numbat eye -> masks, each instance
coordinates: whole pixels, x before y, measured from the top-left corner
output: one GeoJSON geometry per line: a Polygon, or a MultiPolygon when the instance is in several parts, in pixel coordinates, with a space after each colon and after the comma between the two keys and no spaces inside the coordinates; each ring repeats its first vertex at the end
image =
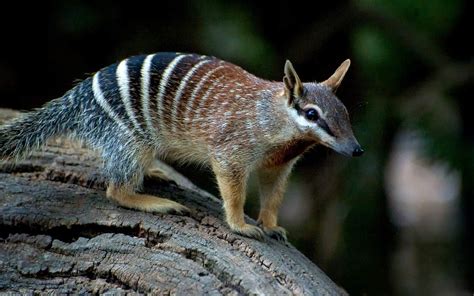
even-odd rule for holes
{"type": "Polygon", "coordinates": [[[316,109],[310,108],[305,111],[305,117],[310,121],[317,121],[319,119],[319,115],[316,109]]]}

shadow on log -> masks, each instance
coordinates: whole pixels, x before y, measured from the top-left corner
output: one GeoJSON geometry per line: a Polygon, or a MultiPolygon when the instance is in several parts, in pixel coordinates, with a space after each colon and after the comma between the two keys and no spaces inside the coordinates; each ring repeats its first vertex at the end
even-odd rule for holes
{"type": "MultiPolygon", "coordinates": [[[[142,293],[187,295],[218,294],[232,295],[253,294],[282,295],[286,294],[311,295],[342,295],[347,294],[336,285],[316,266],[293,247],[268,238],[264,243],[231,233],[223,221],[223,213],[220,200],[199,189],[167,166],[162,171],[164,179],[145,180],[145,191],[178,201],[191,209],[192,213],[186,216],[152,214],[122,208],[105,198],[104,180],[100,173],[100,160],[92,152],[77,144],[64,140],[53,140],[43,149],[15,166],[4,162],[0,166],[0,291],[50,293],[123,293],[138,294],[142,293]]],[[[0,122],[17,114],[7,110],[0,110],[0,122]]]]}

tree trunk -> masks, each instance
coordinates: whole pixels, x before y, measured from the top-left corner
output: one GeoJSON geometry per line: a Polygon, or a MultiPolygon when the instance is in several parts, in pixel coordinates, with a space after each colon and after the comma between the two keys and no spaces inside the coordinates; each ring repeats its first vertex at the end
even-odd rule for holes
{"type": "MultiPolygon", "coordinates": [[[[220,200],[198,188],[169,167],[162,169],[163,179],[145,180],[145,192],[173,199],[192,209],[192,213],[185,216],[153,214],[121,208],[105,197],[103,177],[100,173],[100,160],[95,154],[76,143],[59,139],[50,142],[46,147],[14,166],[7,162],[0,163],[0,291],[31,293],[101,293],[105,292],[139,294],[144,293],[189,295],[212,294],[256,294],[279,295],[285,294],[314,295],[338,295],[346,293],[336,285],[315,265],[292,246],[271,239],[261,242],[231,233],[223,220],[223,212],[220,200]]],[[[2,109],[0,113],[0,122],[18,113],[2,109]]]]}

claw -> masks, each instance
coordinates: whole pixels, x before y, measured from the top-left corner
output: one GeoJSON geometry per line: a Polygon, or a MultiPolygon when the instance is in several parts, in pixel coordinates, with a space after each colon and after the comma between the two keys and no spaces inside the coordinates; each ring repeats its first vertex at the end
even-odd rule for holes
{"type": "Polygon", "coordinates": [[[165,213],[173,215],[189,215],[191,212],[192,211],[188,208],[184,206],[180,205],[180,207],[170,208],[169,211],[165,212],[165,213]]]}
{"type": "Polygon", "coordinates": [[[272,238],[282,242],[287,242],[288,240],[287,235],[286,237],[287,232],[285,228],[277,226],[276,228],[265,230],[265,233],[272,238]]]}
{"type": "Polygon", "coordinates": [[[277,226],[272,228],[263,227],[264,230],[267,235],[276,240],[283,242],[287,242],[287,231],[283,227],[277,226]]]}
{"type": "Polygon", "coordinates": [[[284,228],[279,226],[269,227],[264,226],[262,221],[258,219],[257,224],[257,225],[262,228],[265,233],[265,234],[274,239],[283,242],[288,242],[287,237],[287,230],[284,228]]]}
{"type": "Polygon", "coordinates": [[[260,228],[256,226],[248,224],[243,225],[245,226],[239,227],[233,227],[232,229],[234,232],[244,236],[256,239],[260,241],[262,241],[265,239],[265,235],[264,231],[260,228]]]}

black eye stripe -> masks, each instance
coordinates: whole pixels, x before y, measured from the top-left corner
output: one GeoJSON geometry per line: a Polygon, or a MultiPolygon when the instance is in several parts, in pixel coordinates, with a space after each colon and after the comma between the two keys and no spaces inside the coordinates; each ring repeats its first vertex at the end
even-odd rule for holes
{"type": "Polygon", "coordinates": [[[331,136],[335,137],[334,133],[332,132],[327,124],[324,120],[320,119],[317,122],[317,123],[325,132],[331,136]]]}

